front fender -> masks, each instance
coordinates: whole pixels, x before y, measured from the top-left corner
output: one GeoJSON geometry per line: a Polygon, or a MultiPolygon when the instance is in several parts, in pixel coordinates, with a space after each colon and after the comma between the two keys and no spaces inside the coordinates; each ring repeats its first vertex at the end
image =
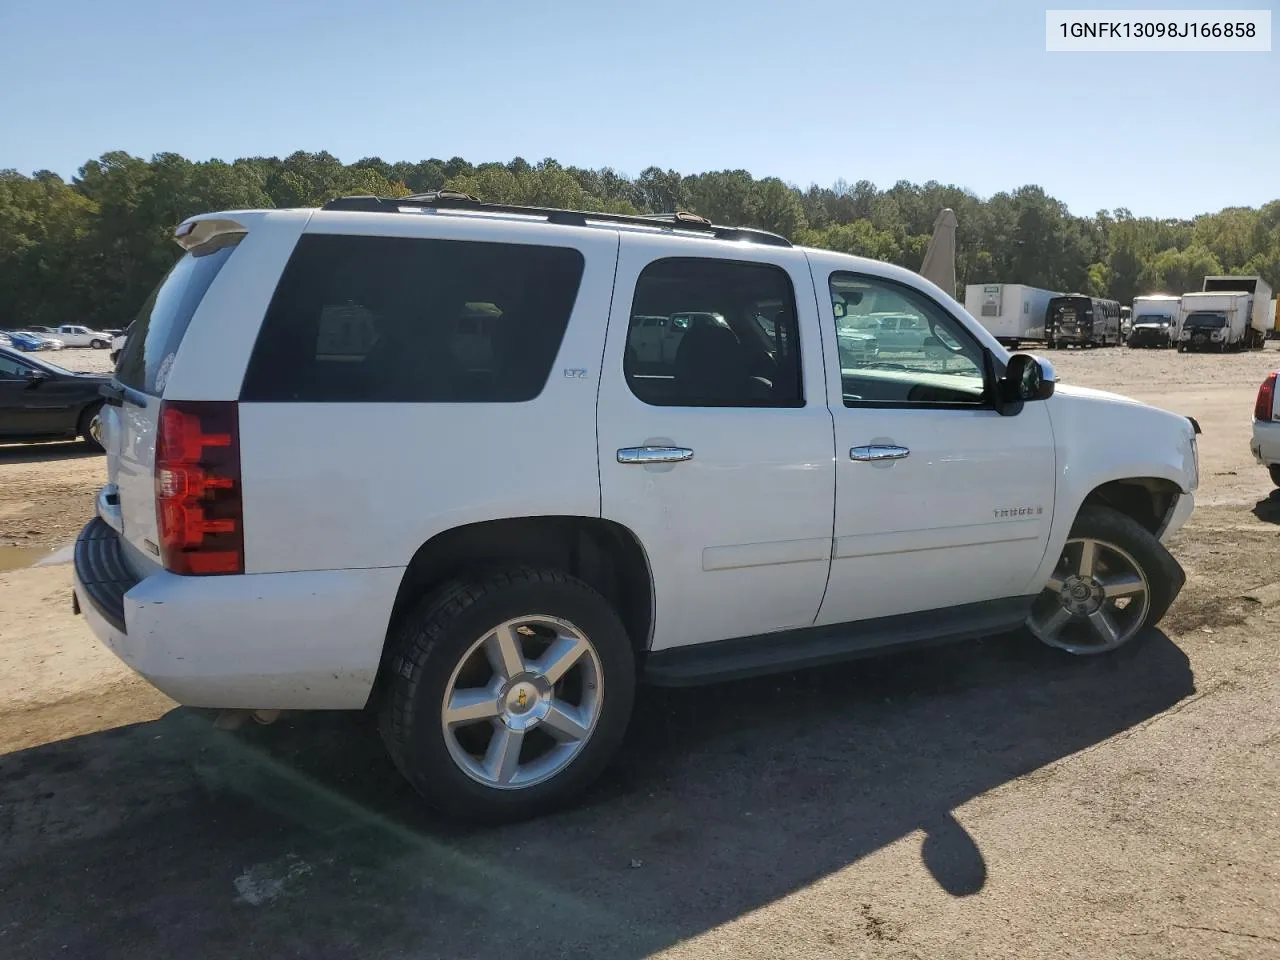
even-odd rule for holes
{"type": "Polygon", "coordinates": [[[1149,479],[1168,481],[1184,494],[1192,494],[1198,483],[1193,422],[1186,417],[1121,396],[1084,388],[1060,386],[1047,402],[1055,439],[1056,467],[1054,511],[1045,555],[1029,586],[1029,592],[1036,592],[1044,586],[1057,562],[1079,510],[1090,493],[1105,484],[1118,480],[1149,479]]]}

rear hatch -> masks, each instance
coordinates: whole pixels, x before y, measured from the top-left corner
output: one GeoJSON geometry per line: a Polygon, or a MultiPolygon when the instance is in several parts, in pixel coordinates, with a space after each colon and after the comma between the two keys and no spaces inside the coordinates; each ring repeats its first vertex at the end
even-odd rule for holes
{"type": "Polygon", "coordinates": [[[219,234],[184,253],[149,296],[128,331],[128,339],[120,355],[113,380],[103,391],[108,401],[104,407],[103,438],[107,454],[108,485],[99,504],[100,513],[122,534],[126,559],[140,578],[161,567],[155,484],[156,439],[162,398],[173,363],[196,309],[245,234],[240,232],[219,234]]]}

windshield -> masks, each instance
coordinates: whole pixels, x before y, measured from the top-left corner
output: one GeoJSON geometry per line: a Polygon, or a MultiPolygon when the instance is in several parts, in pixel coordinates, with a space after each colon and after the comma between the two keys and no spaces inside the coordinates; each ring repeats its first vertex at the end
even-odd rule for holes
{"type": "Polygon", "coordinates": [[[1138,316],[1135,322],[1138,324],[1152,324],[1169,325],[1171,322],[1171,318],[1164,315],[1155,315],[1145,314],[1138,316]]]}
{"type": "Polygon", "coordinates": [[[1192,313],[1187,317],[1186,325],[1192,327],[1216,329],[1224,327],[1226,323],[1225,315],[1220,313],[1192,313]]]}

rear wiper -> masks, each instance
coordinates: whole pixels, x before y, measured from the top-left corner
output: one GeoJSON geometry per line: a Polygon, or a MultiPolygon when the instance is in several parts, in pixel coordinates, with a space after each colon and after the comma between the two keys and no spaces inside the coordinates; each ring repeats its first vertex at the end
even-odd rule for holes
{"type": "Polygon", "coordinates": [[[121,406],[126,399],[130,404],[145,409],[148,405],[148,396],[144,393],[120,383],[115,379],[100,386],[99,393],[108,405],[121,406]]]}

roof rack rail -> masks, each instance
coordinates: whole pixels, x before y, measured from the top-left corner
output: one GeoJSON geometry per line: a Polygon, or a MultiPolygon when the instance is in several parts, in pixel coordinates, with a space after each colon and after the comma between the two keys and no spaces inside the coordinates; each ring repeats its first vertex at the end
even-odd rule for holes
{"type": "Polygon", "coordinates": [[[345,196],[328,201],[321,209],[331,211],[396,212],[403,208],[452,209],[537,216],[544,217],[549,223],[584,227],[589,221],[664,227],[708,233],[718,239],[759,243],[768,245],[791,247],[791,242],[781,235],[753,228],[719,226],[698,215],[684,211],[660,214],[622,214],[592,211],[583,211],[512,204],[488,203],[468,194],[451,191],[436,191],[395,198],[380,197],[369,195],[345,196]]]}

